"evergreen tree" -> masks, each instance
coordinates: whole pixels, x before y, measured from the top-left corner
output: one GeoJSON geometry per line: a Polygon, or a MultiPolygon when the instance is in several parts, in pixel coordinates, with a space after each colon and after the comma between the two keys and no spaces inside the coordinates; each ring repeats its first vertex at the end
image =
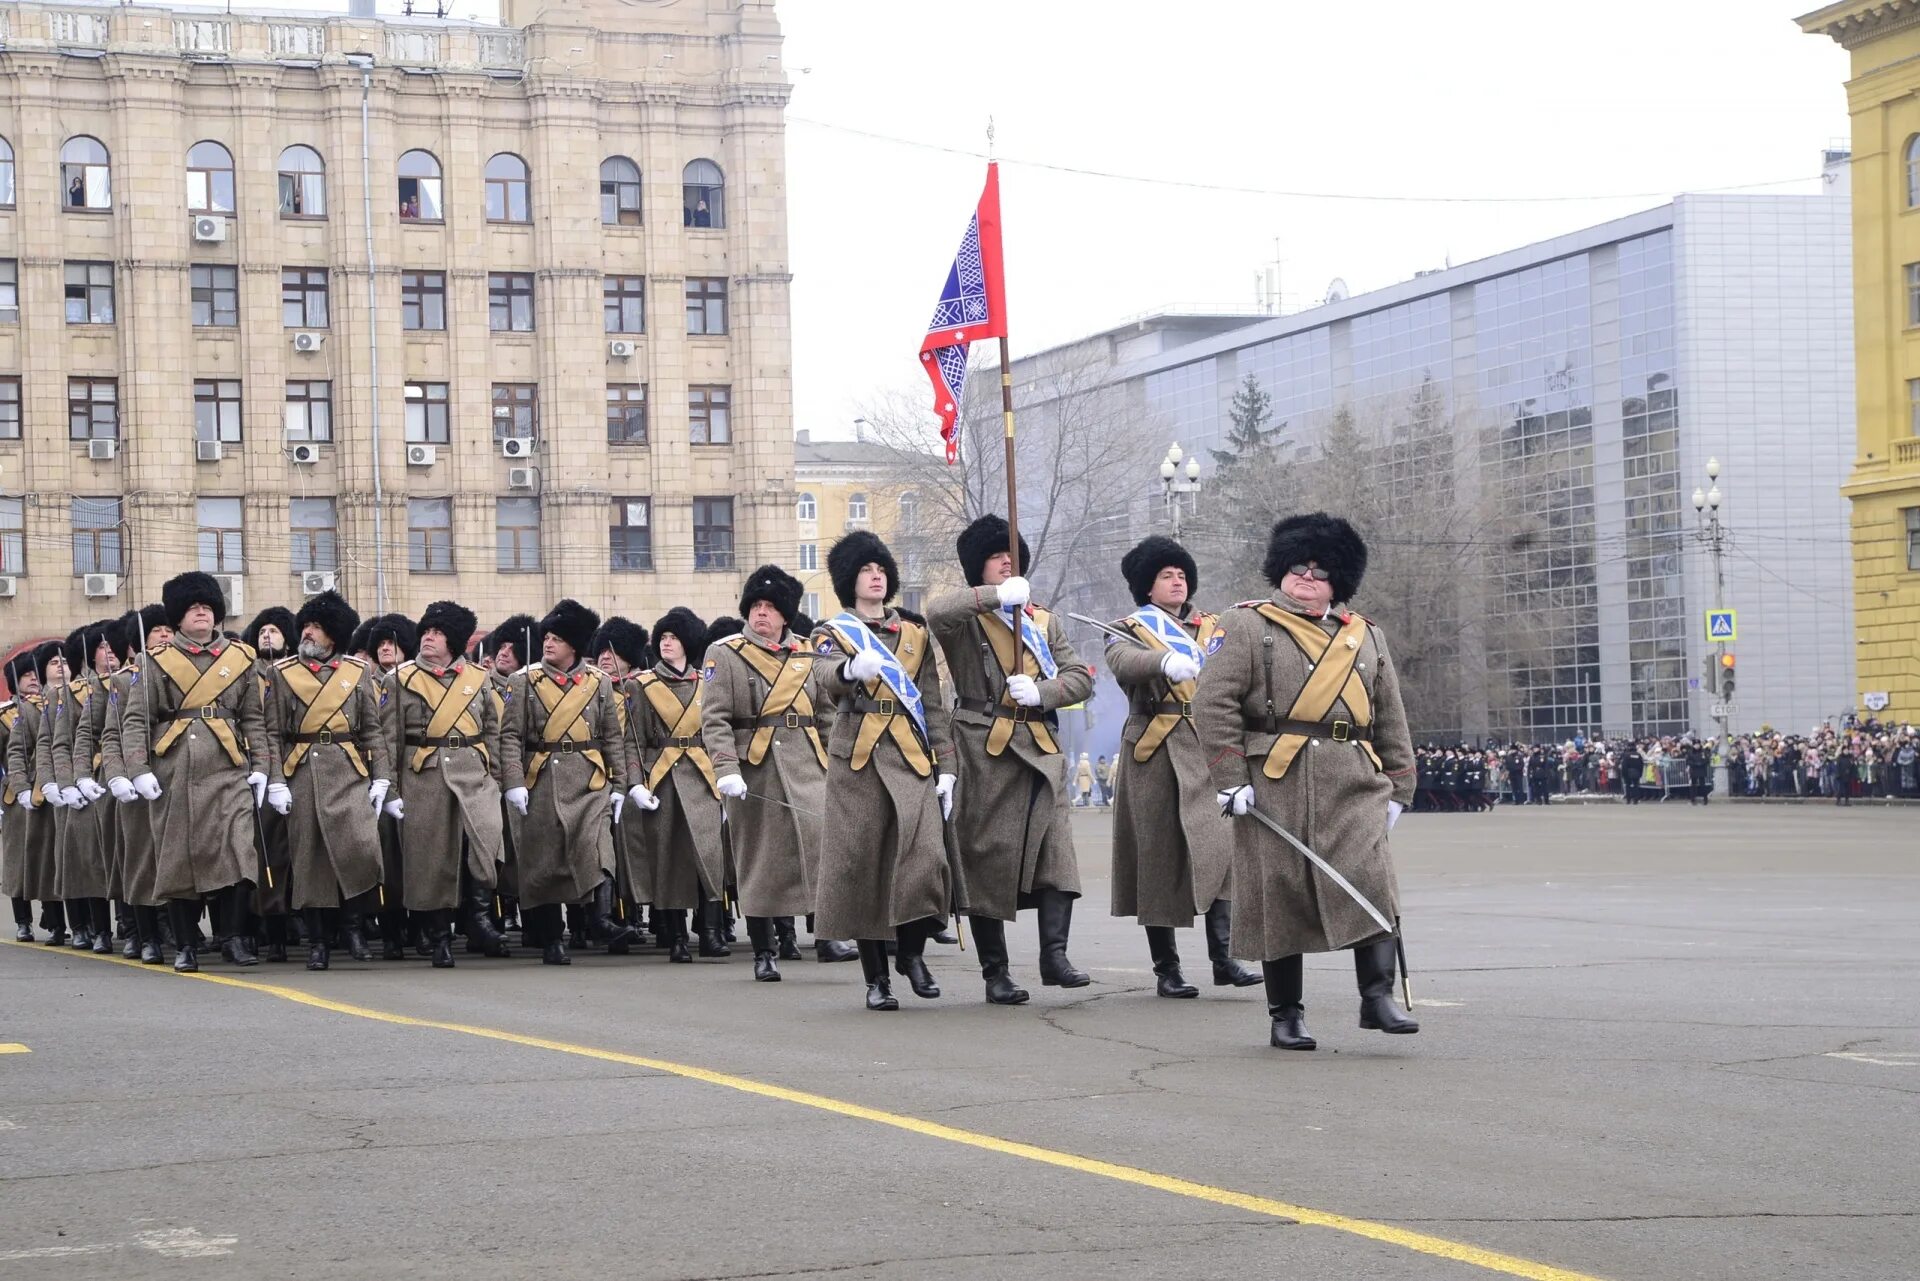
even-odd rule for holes
{"type": "Polygon", "coordinates": [[[1228,411],[1230,427],[1225,443],[1227,448],[1209,450],[1217,467],[1226,468],[1241,460],[1263,452],[1270,447],[1271,440],[1286,424],[1267,427],[1271,414],[1271,397],[1260,385],[1255,375],[1249,373],[1234,393],[1228,411]]]}

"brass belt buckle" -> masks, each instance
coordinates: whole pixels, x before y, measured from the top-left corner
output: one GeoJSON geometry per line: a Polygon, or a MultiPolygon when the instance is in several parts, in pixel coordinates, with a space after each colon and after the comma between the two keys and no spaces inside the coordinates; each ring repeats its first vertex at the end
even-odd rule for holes
{"type": "Polygon", "coordinates": [[[1184,719],[1192,720],[1193,703],[1189,700],[1182,700],[1179,705],[1180,709],[1179,715],[1184,719]]]}
{"type": "Polygon", "coordinates": [[[1013,717],[1015,722],[1023,724],[1027,722],[1030,709],[1024,705],[1015,705],[1013,717]]]}
{"type": "Polygon", "coordinates": [[[889,716],[895,715],[896,709],[895,701],[889,698],[877,699],[877,708],[878,714],[889,716]]]}
{"type": "Polygon", "coordinates": [[[210,703],[202,706],[197,711],[198,718],[204,720],[212,720],[217,719],[218,715],[215,705],[210,703]]]}
{"type": "Polygon", "coordinates": [[[316,743],[319,745],[330,745],[334,743],[334,733],[329,729],[321,729],[316,736],[316,743]]]}
{"type": "Polygon", "coordinates": [[[445,738],[444,748],[452,750],[464,749],[468,745],[466,736],[458,731],[448,733],[445,738]]]}
{"type": "Polygon", "coordinates": [[[797,729],[801,727],[799,714],[790,711],[783,714],[784,727],[792,729],[797,729]]]}
{"type": "Polygon", "coordinates": [[[1332,723],[1330,737],[1334,742],[1345,742],[1349,740],[1351,734],[1352,726],[1350,722],[1345,720],[1337,720],[1332,723]]]}
{"type": "Polygon", "coordinates": [[[572,754],[576,749],[575,744],[570,740],[562,740],[555,745],[554,750],[561,754],[572,754]]]}

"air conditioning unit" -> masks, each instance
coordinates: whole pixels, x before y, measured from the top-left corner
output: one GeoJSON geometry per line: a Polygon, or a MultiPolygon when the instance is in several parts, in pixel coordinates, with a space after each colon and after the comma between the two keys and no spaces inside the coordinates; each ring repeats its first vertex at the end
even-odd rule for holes
{"type": "Polygon", "coordinates": [[[330,572],[303,572],[301,578],[301,588],[304,595],[310,597],[336,588],[337,573],[330,572]]]}
{"type": "Polygon", "coordinates": [[[196,442],[196,453],[197,461],[202,463],[217,462],[221,461],[224,453],[223,444],[218,441],[201,440],[196,442]]]}
{"type": "Polygon", "coordinates": [[[521,437],[511,437],[500,441],[501,455],[509,459],[523,459],[533,456],[535,443],[533,439],[521,437]]]}
{"type": "Polygon", "coordinates": [[[406,461],[408,466],[423,467],[432,467],[437,460],[437,447],[426,444],[411,444],[407,446],[406,461]]]}
{"type": "Polygon", "coordinates": [[[320,453],[318,445],[311,443],[297,443],[291,446],[291,459],[293,463],[300,465],[313,465],[319,461],[320,453]]]}
{"type": "Polygon", "coordinates": [[[197,243],[218,243],[227,240],[228,221],[225,217],[212,215],[196,215],[192,221],[192,238],[197,243]]]}
{"type": "Polygon", "coordinates": [[[319,351],[325,340],[325,334],[309,331],[298,331],[293,334],[291,339],[293,350],[302,353],[315,353],[319,351]]]}
{"type": "Polygon", "coordinates": [[[105,573],[90,573],[84,575],[83,584],[85,595],[89,598],[107,598],[117,595],[119,590],[119,575],[105,573]]]}
{"type": "Polygon", "coordinates": [[[111,461],[117,456],[117,439],[93,439],[88,441],[88,456],[91,461],[111,461]]]}
{"type": "Polygon", "coordinates": [[[850,532],[867,529],[870,523],[868,517],[847,518],[843,526],[844,532],[850,532]]]}
{"type": "Polygon", "coordinates": [[[608,348],[609,357],[616,359],[631,359],[635,353],[635,343],[629,339],[615,339],[609,341],[608,348]]]}
{"type": "Polygon", "coordinates": [[[17,577],[12,575],[0,575],[0,598],[14,598],[17,594],[17,577]]]}
{"type": "Polygon", "coordinates": [[[226,600],[227,611],[230,615],[237,614],[244,610],[243,576],[235,574],[216,574],[212,576],[226,600]]]}
{"type": "Polygon", "coordinates": [[[511,467],[508,472],[508,485],[509,489],[524,490],[534,489],[537,485],[538,479],[538,469],[533,467],[511,467]]]}

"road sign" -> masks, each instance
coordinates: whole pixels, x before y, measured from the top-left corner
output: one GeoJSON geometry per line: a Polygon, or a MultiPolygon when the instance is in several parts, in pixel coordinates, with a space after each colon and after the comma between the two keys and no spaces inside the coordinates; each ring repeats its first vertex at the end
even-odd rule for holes
{"type": "Polygon", "coordinates": [[[1711,704],[1710,714],[1713,719],[1724,720],[1728,717],[1728,708],[1726,703],[1717,701],[1711,704]]]}
{"type": "Polygon", "coordinates": [[[1709,643],[1732,642],[1737,641],[1736,611],[1732,609],[1716,609],[1706,611],[1706,638],[1709,643]]]}
{"type": "Polygon", "coordinates": [[[1869,710],[1876,712],[1885,710],[1889,705],[1890,701],[1888,693],[1884,691],[1875,691],[1862,694],[1862,701],[1869,710]]]}
{"type": "Polygon", "coordinates": [[[1698,691],[1701,687],[1701,679],[1697,677],[1688,679],[1688,686],[1689,690],[1698,691]]]}

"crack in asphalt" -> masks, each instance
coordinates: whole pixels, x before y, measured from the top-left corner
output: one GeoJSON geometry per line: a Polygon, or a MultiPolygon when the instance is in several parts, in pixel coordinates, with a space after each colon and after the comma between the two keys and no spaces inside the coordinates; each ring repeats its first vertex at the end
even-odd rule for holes
{"type": "MultiPolygon", "coordinates": [[[[895,1264],[910,1264],[919,1267],[935,1264],[980,1260],[1125,1254],[1131,1252],[1153,1252],[1164,1248],[1164,1243],[1150,1241],[1109,1246],[1079,1245],[1063,1248],[1004,1250],[933,1255],[918,1253],[863,1260],[858,1262],[812,1268],[790,1265],[771,1271],[704,1273],[676,1277],[672,1281],[762,1281],[769,1278],[830,1276],[895,1264]]],[[[1267,1229],[1297,1227],[1299,1222],[1290,1219],[1268,1218],[1260,1221],[1221,1222],[1217,1226],[1267,1229]]]]}
{"type": "Polygon", "coordinates": [[[1114,1044],[1156,1056],[1153,1062],[1128,1070],[1128,1080],[1136,1089],[1125,1091],[1094,1092],[1116,1094],[1147,1093],[1168,1093],[1169,1089],[1144,1080],[1147,1075],[1162,1069],[1197,1062],[1192,1056],[1166,1057],[1167,1052],[1164,1048],[1122,1038],[1080,1031],[1064,1025],[1058,1020],[1067,1015],[1081,1011],[1110,996],[1122,996],[1155,990],[1150,983],[1096,994],[1055,1007],[1038,1010],[1039,1020],[1045,1026],[1066,1036],[1114,1044]]]}

